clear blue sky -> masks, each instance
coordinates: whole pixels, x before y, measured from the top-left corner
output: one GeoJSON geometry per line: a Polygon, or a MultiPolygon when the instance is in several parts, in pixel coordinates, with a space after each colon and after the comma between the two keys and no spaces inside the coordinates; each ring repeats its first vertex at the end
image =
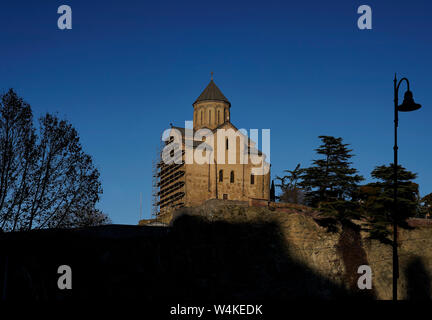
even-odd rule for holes
{"type": "Polygon", "coordinates": [[[431,146],[432,88],[432,1],[270,1],[76,1],[2,1],[0,6],[0,91],[13,87],[32,106],[36,117],[46,112],[56,112],[70,121],[78,129],[85,151],[92,155],[101,175],[104,192],[99,207],[110,215],[114,223],[136,224],[139,217],[139,192],[144,193],[144,218],[150,213],[151,167],[161,133],[169,124],[182,125],[185,120],[192,120],[193,102],[209,82],[210,70],[215,72],[215,82],[232,103],[231,120],[239,128],[271,128],[272,175],[280,175],[283,169],[293,169],[297,163],[308,166],[319,143],[318,134],[339,136],[352,145],[355,155],[354,164],[367,179],[375,166],[391,162],[393,155],[393,74],[409,77],[415,100],[424,106],[420,111],[400,115],[400,163],[417,174],[422,195],[432,192],[431,146]],[[357,8],[363,4],[371,5],[373,14],[373,30],[357,29],[357,8]],[[72,7],[73,30],[57,29],[57,7],[65,3],[72,7]]]}

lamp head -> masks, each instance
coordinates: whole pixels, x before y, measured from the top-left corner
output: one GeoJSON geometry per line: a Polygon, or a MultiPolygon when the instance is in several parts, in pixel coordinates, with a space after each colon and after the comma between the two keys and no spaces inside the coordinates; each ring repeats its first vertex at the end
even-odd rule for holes
{"type": "Polygon", "coordinates": [[[404,99],[402,104],[397,107],[398,111],[404,112],[408,112],[417,110],[421,108],[421,105],[414,102],[413,96],[412,92],[408,90],[409,91],[406,91],[404,95],[404,99]]]}

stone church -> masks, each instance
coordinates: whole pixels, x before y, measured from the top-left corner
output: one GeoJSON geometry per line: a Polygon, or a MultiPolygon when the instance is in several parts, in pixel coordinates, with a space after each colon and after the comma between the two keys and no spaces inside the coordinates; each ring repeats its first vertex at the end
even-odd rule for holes
{"type": "Polygon", "coordinates": [[[231,104],[214,82],[212,77],[211,81],[193,104],[193,124],[187,128],[171,126],[166,132],[163,154],[172,156],[173,162],[161,160],[157,166],[158,170],[156,174],[157,196],[156,205],[160,213],[173,208],[197,206],[210,199],[219,199],[247,201],[251,199],[260,199],[269,200],[270,194],[270,165],[266,160],[266,155],[256,148],[256,143],[234,125],[231,121],[230,112],[231,104]]]}

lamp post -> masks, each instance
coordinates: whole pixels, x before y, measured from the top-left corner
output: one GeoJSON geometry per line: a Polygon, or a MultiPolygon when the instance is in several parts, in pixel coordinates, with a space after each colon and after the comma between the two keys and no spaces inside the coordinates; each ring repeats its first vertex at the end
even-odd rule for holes
{"type": "Polygon", "coordinates": [[[407,78],[403,78],[398,82],[395,73],[394,84],[394,152],[394,191],[393,224],[393,300],[397,300],[397,283],[399,275],[398,250],[397,243],[397,224],[398,220],[397,199],[397,186],[398,180],[397,176],[398,164],[398,150],[397,139],[398,117],[398,112],[408,112],[417,110],[421,108],[421,105],[414,102],[413,95],[410,89],[409,82],[407,78]],[[404,95],[404,99],[402,104],[398,106],[398,91],[400,86],[403,81],[406,81],[407,86],[407,90],[404,95]]]}

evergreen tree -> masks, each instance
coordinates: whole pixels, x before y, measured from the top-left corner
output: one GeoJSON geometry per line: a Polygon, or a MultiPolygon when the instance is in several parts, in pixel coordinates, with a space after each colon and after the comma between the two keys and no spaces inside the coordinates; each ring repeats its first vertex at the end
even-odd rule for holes
{"type": "Polygon", "coordinates": [[[430,218],[432,215],[432,193],[430,193],[422,198],[420,201],[420,206],[419,210],[422,217],[426,218],[430,218]]]}
{"type": "MultiPolygon", "coordinates": [[[[389,227],[392,224],[394,216],[394,163],[387,166],[383,165],[377,167],[372,171],[371,176],[378,181],[366,185],[361,187],[359,195],[361,200],[364,215],[368,218],[369,222],[371,237],[380,239],[387,242],[390,241],[386,238],[392,233],[389,227]]],[[[406,219],[415,216],[418,210],[418,185],[412,181],[418,176],[414,173],[408,171],[403,167],[398,164],[398,180],[397,197],[396,220],[399,226],[406,227],[406,219]]]]}
{"type": "Polygon", "coordinates": [[[324,157],[313,161],[313,166],[303,169],[302,180],[300,184],[306,191],[306,199],[308,204],[315,207],[325,202],[348,201],[353,199],[357,190],[359,182],[363,180],[363,177],[357,174],[357,170],[351,167],[351,162],[348,160],[352,158],[352,150],[347,147],[350,145],[342,143],[342,138],[337,138],[330,136],[319,136],[323,144],[316,150],[317,154],[324,157]]]}
{"type": "Polygon", "coordinates": [[[270,191],[270,201],[273,201],[274,203],[275,199],[275,187],[273,179],[272,181],[270,191]]]}

